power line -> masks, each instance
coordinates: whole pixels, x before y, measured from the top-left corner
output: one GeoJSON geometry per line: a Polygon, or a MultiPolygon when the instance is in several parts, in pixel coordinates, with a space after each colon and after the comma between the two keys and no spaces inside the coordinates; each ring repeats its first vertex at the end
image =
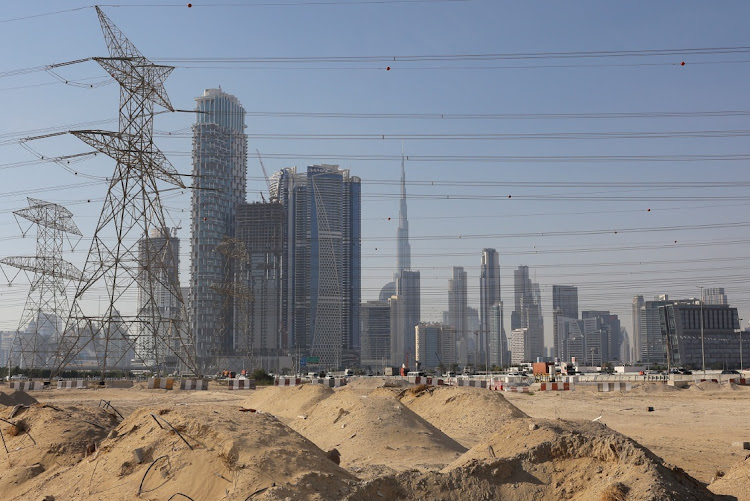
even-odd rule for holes
{"type": "MultiPolygon", "coordinates": [[[[455,133],[451,134],[429,133],[378,133],[358,134],[336,133],[250,133],[245,135],[248,139],[285,140],[316,140],[339,141],[343,140],[376,141],[397,140],[401,141],[458,140],[462,141],[475,140],[491,140],[495,141],[522,140],[591,140],[636,139],[715,138],[750,137],[750,130],[698,130],[696,131],[656,131],[584,132],[507,133],[455,133]]],[[[164,138],[178,138],[193,137],[193,134],[183,133],[154,134],[164,138]]]]}
{"type": "Polygon", "coordinates": [[[610,51],[604,50],[588,51],[529,52],[507,53],[481,53],[447,54],[346,56],[267,56],[215,57],[206,56],[200,57],[165,57],[153,59],[160,62],[172,64],[191,63],[266,63],[318,63],[322,62],[347,63],[367,63],[378,62],[383,63],[433,61],[474,61],[519,60],[570,59],[671,56],[750,53],[750,46],[727,46],[725,47],[714,47],[667,49],[651,49],[610,51]]]}

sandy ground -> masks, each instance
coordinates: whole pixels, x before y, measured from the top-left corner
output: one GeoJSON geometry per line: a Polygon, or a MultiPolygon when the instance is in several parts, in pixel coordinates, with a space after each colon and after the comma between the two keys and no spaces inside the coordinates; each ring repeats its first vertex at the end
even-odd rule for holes
{"type": "Polygon", "coordinates": [[[706,483],[710,482],[717,471],[725,472],[749,455],[750,451],[730,447],[733,441],[750,441],[750,386],[736,387],[732,390],[704,383],[705,391],[696,388],[678,389],[659,384],[636,387],[630,392],[618,393],[598,393],[595,387],[577,386],[574,392],[537,392],[532,395],[505,393],[506,399],[528,415],[536,418],[593,419],[602,416],[600,421],[609,427],[634,439],[668,462],[678,466],[694,477],[706,483]],[[654,407],[654,412],[648,412],[648,407],[654,407]]]}
{"type": "Polygon", "coordinates": [[[750,441],[750,387],[720,386],[712,383],[680,390],[660,384],[636,385],[630,393],[597,393],[595,387],[577,385],[575,392],[493,393],[479,388],[413,387],[402,382],[363,378],[343,388],[332,389],[308,384],[298,387],[267,387],[253,391],[228,391],[212,383],[209,391],[147,390],[143,382],[130,389],[46,390],[14,393],[0,383],[0,417],[7,419],[15,403],[28,404],[12,419],[28,430],[13,434],[12,426],[0,422],[10,453],[0,450],[0,487],[3,499],[131,499],[145,481],[148,488],[140,499],[166,499],[178,493],[194,493],[193,499],[574,499],[580,501],[720,499],[750,500],[750,451],[732,447],[732,441],[750,441]],[[143,462],[134,461],[134,449],[143,448],[143,462]],[[125,417],[99,406],[106,400],[125,417]]]}

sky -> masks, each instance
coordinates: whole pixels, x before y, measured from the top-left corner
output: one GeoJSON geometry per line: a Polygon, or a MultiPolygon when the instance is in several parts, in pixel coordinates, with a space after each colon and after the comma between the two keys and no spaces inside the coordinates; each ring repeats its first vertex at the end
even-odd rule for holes
{"type": "MultiPolygon", "coordinates": [[[[496,0],[437,1],[359,0],[264,0],[179,3],[141,0],[101,6],[103,10],[144,55],[156,63],[177,66],[165,85],[175,109],[191,110],[204,89],[218,87],[236,96],[248,112],[248,201],[257,201],[266,189],[256,152],[257,148],[269,173],[285,167],[335,163],[362,179],[362,300],[374,299],[394,272],[402,143],[405,156],[413,269],[421,270],[423,320],[441,320],[453,265],[468,271],[470,306],[478,307],[481,249],[494,248],[499,252],[507,331],[513,302],[513,268],[528,264],[532,278],[541,285],[547,345],[551,345],[552,284],[578,285],[580,309],[611,310],[632,333],[631,307],[633,295],[669,294],[673,298],[699,297],[701,287],[723,287],[745,324],[750,317],[750,293],[747,288],[750,259],[750,162],[747,83],[750,77],[749,4],[743,1],[515,2],[496,0]]],[[[116,129],[119,87],[93,60],[43,71],[45,66],[108,54],[92,4],[78,1],[55,2],[4,0],[0,14],[0,256],[34,255],[35,229],[12,216],[31,196],[67,206],[84,235],[64,257],[82,267],[115,161],[99,155],[63,166],[38,159],[89,152],[90,148],[68,134],[22,143],[21,138],[74,129],[116,129]]],[[[189,174],[193,113],[161,113],[155,118],[156,142],[180,173],[189,174]]],[[[0,281],[0,330],[16,329],[28,291],[29,278],[4,266],[0,281]]],[[[181,281],[189,280],[190,192],[186,190],[167,195],[168,224],[181,227],[181,281]]]]}

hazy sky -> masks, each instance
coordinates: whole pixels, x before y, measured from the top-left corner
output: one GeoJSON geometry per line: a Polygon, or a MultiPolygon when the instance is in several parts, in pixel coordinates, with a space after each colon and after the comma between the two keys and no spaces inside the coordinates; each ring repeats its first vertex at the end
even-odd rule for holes
{"type": "MultiPolygon", "coordinates": [[[[478,306],[480,249],[491,246],[500,252],[507,323],[512,309],[512,270],[525,263],[542,288],[547,344],[551,343],[551,284],[578,285],[580,309],[609,309],[631,330],[630,309],[633,295],[698,296],[700,287],[724,287],[742,319],[750,319],[750,294],[747,287],[750,258],[750,160],[747,83],[750,79],[749,3],[743,1],[513,2],[496,0],[454,1],[252,1],[175,3],[139,1],[103,6],[104,11],[149,59],[178,67],[165,84],[175,108],[191,110],[202,89],[219,86],[238,97],[248,112],[248,201],[258,200],[265,187],[254,149],[259,149],[269,172],[293,165],[335,162],[363,179],[363,300],[373,299],[393,275],[401,143],[405,147],[413,267],[422,273],[422,318],[436,321],[447,306],[447,287],[453,265],[467,268],[471,306],[478,306]]],[[[34,229],[23,239],[11,211],[24,207],[26,195],[67,205],[85,236],[67,258],[82,267],[106,189],[102,178],[112,174],[115,162],[100,155],[64,168],[38,159],[18,143],[23,137],[71,129],[116,129],[119,88],[94,61],[57,68],[54,76],[38,67],[107,54],[95,11],[87,3],[4,0],[0,12],[0,256],[34,254],[34,229]]],[[[190,173],[192,113],[166,113],[156,117],[157,142],[180,172],[190,173]]],[[[15,329],[28,291],[28,280],[20,275],[10,288],[0,275],[0,329],[15,329]]],[[[181,224],[183,285],[188,282],[190,196],[188,192],[167,195],[172,225],[181,224]]],[[[91,151],[71,135],[28,143],[45,158],[91,151]]]]}

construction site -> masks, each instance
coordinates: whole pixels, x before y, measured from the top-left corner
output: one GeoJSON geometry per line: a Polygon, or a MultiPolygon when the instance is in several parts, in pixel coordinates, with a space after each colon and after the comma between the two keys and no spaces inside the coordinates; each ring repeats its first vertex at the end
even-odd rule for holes
{"type": "MultiPolygon", "coordinates": [[[[4,449],[0,453],[0,486],[6,499],[84,500],[174,499],[279,500],[457,499],[476,500],[507,499],[521,500],[566,499],[601,501],[624,500],[746,500],[750,465],[745,417],[750,410],[749,387],[708,382],[681,389],[658,383],[638,383],[628,392],[598,392],[595,386],[577,386],[575,391],[506,392],[474,387],[416,385],[400,379],[363,377],[337,388],[292,379],[256,389],[212,381],[204,386],[175,381],[110,382],[106,387],[61,381],[57,389],[15,390],[0,384],[0,430],[4,449]]],[[[28,382],[12,386],[33,388],[28,382]]]]}

